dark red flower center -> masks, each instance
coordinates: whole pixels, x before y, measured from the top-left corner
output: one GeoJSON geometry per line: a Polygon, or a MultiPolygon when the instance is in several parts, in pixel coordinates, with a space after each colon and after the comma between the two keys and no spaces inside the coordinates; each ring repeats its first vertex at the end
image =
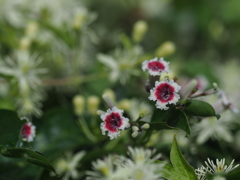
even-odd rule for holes
{"type": "Polygon", "coordinates": [[[165,68],[164,64],[158,61],[153,61],[148,63],[148,68],[152,70],[153,71],[163,71],[165,68]]]}
{"type": "Polygon", "coordinates": [[[155,94],[158,100],[164,103],[165,103],[172,100],[174,98],[174,94],[175,90],[174,87],[173,87],[167,83],[163,83],[159,85],[156,89],[156,90],[155,94]]]}
{"type": "Polygon", "coordinates": [[[107,116],[105,120],[106,124],[105,123],[105,128],[112,132],[116,132],[118,128],[122,125],[122,121],[121,116],[119,113],[112,112],[111,114],[107,116]]]}
{"type": "Polygon", "coordinates": [[[31,126],[27,124],[25,124],[22,128],[22,135],[25,137],[29,137],[31,134],[32,133],[31,126]]]}

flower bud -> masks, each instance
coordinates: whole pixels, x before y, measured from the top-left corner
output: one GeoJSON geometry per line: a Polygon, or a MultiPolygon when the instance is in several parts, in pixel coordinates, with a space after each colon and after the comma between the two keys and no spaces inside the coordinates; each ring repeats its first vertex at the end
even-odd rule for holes
{"type": "Polygon", "coordinates": [[[183,88],[182,92],[183,100],[186,100],[189,96],[194,88],[196,87],[198,83],[196,79],[194,79],[190,81],[185,87],[186,88],[183,88]]]}
{"type": "Polygon", "coordinates": [[[134,138],[136,138],[138,136],[139,132],[138,131],[134,131],[131,136],[134,138]]]}
{"type": "Polygon", "coordinates": [[[141,129],[145,129],[146,130],[150,128],[150,125],[147,123],[143,124],[141,127],[141,129]]]}
{"type": "Polygon", "coordinates": [[[72,23],[72,27],[76,30],[82,29],[81,28],[83,24],[86,19],[86,14],[82,12],[83,13],[77,13],[74,18],[72,23]]]}
{"type": "Polygon", "coordinates": [[[135,132],[139,130],[140,129],[136,126],[132,126],[133,133],[134,132],[135,132]]]}
{"type": "Polygon", "coordinates": [[[106,89],[103,94],[107,94],[112,101],[115,102],[115,97],[116,99],[114,91],[110,89],[106,89]]]}
{"type": "Polygon", "coordinates": [[[76,95],[73,99],[74,110],[76,114],[76,115],[81,116],[83,114],[85,105],[85,101],[84,97],[80,95],[76,95]]]}
{"type": "Polygon", "coordinates": [[[117,107],[124,110],[129,110],[131,106],[131,104],[130,100],[126,99],[122,99],[118,104],[117,107]]]}
{"type": "Polygon", "coordinates": [[[137,21],[134,25],[133,29],[133,33],[132,37],[134,42],[139,43],[143,38],[148,28],[148,24],[144,21],[142,20],[137,21]]]}
{"type": "Polygon", "coordinates": [[[98,97],[96,96],[90,96],[89,98],[88,96],[87,102],[87,106],[88,112],[92,115],[96,115],[96,112],[98,108],[100,101],[98,97]]]}
{"type": "Polygon", "coordinates": [[[20,47],[18,47],[22,50],[30,49],[29,48],[29,47],[31,44],[31,39],[29,37],[25,36],[21,38],[19,44],[20,47]]]}
{"type": "Polygon", "coordinates": [[[39,26],[37,22],[36,21],[32,21],[28,23],[26,28],[25,31],[26,36],[30,37],[28,38],[33,38],[35,35],[39,27],[37,26],[39,26]]]}
{"type": "Polygon", "coordinates": [[[164,57],[172,54],[175,52],[176,48],[174,43],[170,41],[167,41],[165,42],[157,48],[156,52],[156,56],[160,57],[164,57]]]}

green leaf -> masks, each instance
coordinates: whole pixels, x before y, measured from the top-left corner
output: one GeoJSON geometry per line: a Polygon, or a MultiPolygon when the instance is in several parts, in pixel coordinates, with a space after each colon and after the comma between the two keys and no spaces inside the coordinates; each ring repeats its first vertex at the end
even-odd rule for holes
{"type": "Polygon", "coordinates": [[[168,120],[167,123],[170,127],[172,127],[184,130],[187,133],[186,136],[189,137],[191,132],[190,127],[188,121],[188,119],[186,115],[183,111],[177,110],[172,110],[172,114],[168,120]]]}
{"type": "Polygon", "coordinates": [[[216,113],[213,107],[208,103],[203,101],[197,100],[192,100],[188,103],[187,103],[185,108],[184,111],[187,115],[194,116],[207,117],[212,116],[216,116],[216,113]]]}
{"type": "Polygon", "coordinates": [[[22,127],[25,122],[19,119],[17,113],[9,110],[0,109],[0,144],[5,146],[6,145],[13,147],[19,139],[19,134],[22,127]]]}
{"type": "Polygon", "coordinates": [[[188,119],[186,115],[183,111],[176,109],[170,108],[172,109],[166,110],[155,110],[155,112],[153,114],[151,122],[148,124],[150,124],[150,128],[157,130],[168,129],[181,129],[186,132],[187,136],[190,136],[191,131],[190,128],[188,121],[188,119]]]}
{"type": "Polygon", "coordinates": [[[172,146],[170,154],[170,159],[174,169],[174,171],[172,171],[171,178],[169,179],[176,180],[180,180],[178,179],[187,180],[198,180],[198,179],[193,168],[193,167],[190,166],[184,158],[178,146],[177,141],[175,135],[174,136],[172,146]]]}
{"type": "Polygon", "coordinates": [[[0,152],[3,156],[13,158],[26,158],[28,162],[42,167],[50,171],[56,172],[55,171],[53,167],[45,157],[39,153],[31,150],[30,149],[22,148],[10,148],[6,149],[4,146],[0,145],[0,152]]]}

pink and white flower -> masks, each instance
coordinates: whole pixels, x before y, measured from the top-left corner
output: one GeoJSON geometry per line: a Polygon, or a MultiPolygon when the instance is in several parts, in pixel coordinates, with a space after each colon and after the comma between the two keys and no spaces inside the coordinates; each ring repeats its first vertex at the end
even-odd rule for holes
{"type": "Polygon", "coordinates": [[[181,86],[180,86],[171,79],[169,82],[167,79],[167,77],[165,80],[160,82],[156,81],[155,84],[155,86],[152,90],[151,88],[149,99],[155,101],[156,101],[156,106],[157,108],[166,110],[170,107],[167,107],[168,104],[176,104],[178,101],[180,97],[178,93],[181,88],[181,86]]]}
{"type": "Polygon", "coordinates": [[[168,72],[170,72],[169,65],[170,62],[165,62],[163,58],[158,59],[156,56],[155,58],[151,60],[147,60],[142,63],[142,67],[143,71],[149,70],[148,71],[148,73],[152,76],[160,76],[162,72],[170,73],[168,72]]]}
{"type": "Polygon", "coordinates": [[[105,122],[102,122],[100,128],[101,126],[102,134],[105,135],[106,133],[107,130],[108,132],[108,136],[112,139],[116,138],[121,135],[120,134],[119,130],[123,130],[126,128],[130,127],[129,120],[129,119],[124,117],[122,114],[123,114],[123,110],[119,109],[115,107],[112,108],[107,110],[107,112],[102,114],[101,117],[101,119],[105,122]]]}
{"type": "Polygon", "coordinates": [[[21,130],[21,135],[22,139],[28,142],[32,142],[35,136],[36,131],[36,127],[30,122],[28,122],[24,124],[21,130]]]}

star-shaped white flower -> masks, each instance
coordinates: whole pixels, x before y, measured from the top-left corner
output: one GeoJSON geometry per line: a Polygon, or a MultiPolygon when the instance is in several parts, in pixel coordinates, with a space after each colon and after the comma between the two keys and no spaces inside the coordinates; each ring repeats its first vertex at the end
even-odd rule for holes
{"type": "Polygon", "coordinates": [[[30,122],[28,122],[24,124],[21,130],[21,135],[22,139],[28,142],[32,142],[35,136],[36,131],[36,127],[30,122]]]}

